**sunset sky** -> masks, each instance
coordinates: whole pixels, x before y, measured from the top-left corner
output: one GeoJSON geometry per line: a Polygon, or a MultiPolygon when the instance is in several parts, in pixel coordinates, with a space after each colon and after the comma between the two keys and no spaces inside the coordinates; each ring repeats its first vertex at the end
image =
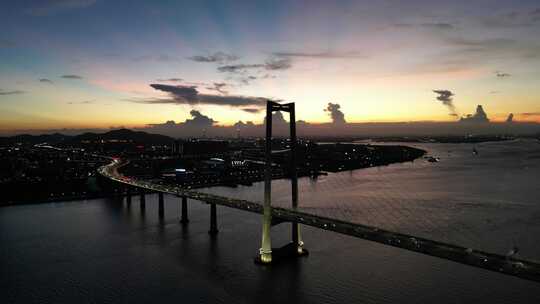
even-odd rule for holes
{"type": "Polygon", "coordinates": [[[193,108],[223,125],[231,125],[239,120],[260,123],[265,115],[261,108],[263,98],[297,103],[297,118],[313,123],[329,122],[331,118],[325,108],[329,102],[339,104],[347,122],[448,121],[456,119],[432,90],[451,91],[456,113],[460,116],[474,112],[477,105],[481,103],[492,121],[503,121],[512,111],[516,120],[540,121],[540,1],[533,1],[170,1],[58,0],[54,1],[1,1],[0,15],[0,132],[35,129],[138,127],[170,121],[182,122],[191,117],[190,112],[193,108]]]}

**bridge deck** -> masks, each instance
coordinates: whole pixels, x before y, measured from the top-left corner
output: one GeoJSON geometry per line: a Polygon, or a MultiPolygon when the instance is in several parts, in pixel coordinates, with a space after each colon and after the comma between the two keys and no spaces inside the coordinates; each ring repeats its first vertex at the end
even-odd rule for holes
{"type": "MultiPolygon", "coordinates": [[[[453,261],[460,263],[530,280],[540,282],[540,264],[536,262],[512,258],[496,254],[481,251],[441,242],[390,231],[369,226],[330,218],[307,213],[297,210],[278,207],[272,207],[272,220],[284,222],[293,222],[368,240],[383,244],[453,261]]],[[[123,184],[158,192],[166,193],[178,196],[184,196],[191,199],[256,213],[262,213],[264,207],[259,203],[199,192],[174,186],[157,184],[124,176],[118,173],[118,169],[129,162],[116,159],[109,164],[100,168],[98,173],[112,180],[123,184]]]]}

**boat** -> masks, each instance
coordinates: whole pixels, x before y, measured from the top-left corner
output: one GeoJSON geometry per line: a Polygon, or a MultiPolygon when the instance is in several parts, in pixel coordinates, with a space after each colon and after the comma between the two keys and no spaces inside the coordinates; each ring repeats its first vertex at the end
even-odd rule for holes
{"type": "Polygon", "coordinates": [[[425,158],[428,160],[426,161],[431,162],[438,162],[441,160],[437,157],[429,156],[425,158]]]}

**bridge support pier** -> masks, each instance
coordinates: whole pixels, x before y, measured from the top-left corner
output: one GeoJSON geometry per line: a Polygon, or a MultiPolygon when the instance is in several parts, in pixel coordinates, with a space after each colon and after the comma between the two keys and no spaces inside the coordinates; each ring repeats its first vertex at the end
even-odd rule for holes
{"type": "Polygon", "coordinates": [[[215,236],[218,232],[219,231],[217,227],[217,215],[216,204],[214,203],[210,203],[210,229],[208,232],[211,236],[215,236]]]}
{"type": "Polygon", "coordinates": [[[126,190],[126,203],[128,208],[132,207],[131,206],[132,199],[131,194],[131,187],[127,187],[126,190]]]}
{"type": "MultiPolygon", "coordinates": [[[[290,163],[291,161],[290,170],[291,181],[292,201],[292,207],[295,211],[298,206],[298,180],[296,164],[296,148],[297,140],[296,133],[296,129],[295,108],[293,103],[289,108],[290,116],[290,140],[291,154],[290,163]]],[[[293,222],[291,227],[292,235],[292,243],[295,251],[298,256],[308,255],[308,252],[303,247],[304,244],[301,237],[300,228],[300,224],[293,222]]]]}
{"type": "Polygon", "coordinates": [[[145,204],[146,200],[145,199],[145,195],[144,190],[141,190],[140,195],[140,208],[141,212],[144,212],[145,210],[145,204]]]}
{"type": "Polygon", "coordinates": [[[262,236],[261,247],[259,250],[259,256],[256,257],[255,262],[263,264],[268,264],[272,262],[271,234],[270,234],[272,218],[271,196],[272,162],[271,152],[272,146],[272,114],[274,109],[272,101],[267,101],[266,118],[266,131],[265,154],[265,173],[264,194],[263,215],[262,236]]]}
{"type": "Polygon", "coordinates": [[[181,208],[181,216],[180,223],[185,224],[186,224],[189,222],[188,215],[187,201],[187,197],[183,196],[182,195],[181,208]]]}
{"type": "Polygon", "coordinates": [[[158,195],[158,204],[159,208],[158,210],[159,218],[162,219],[164,218],[164,194],[161,192],[159,192],[158,195]]]}

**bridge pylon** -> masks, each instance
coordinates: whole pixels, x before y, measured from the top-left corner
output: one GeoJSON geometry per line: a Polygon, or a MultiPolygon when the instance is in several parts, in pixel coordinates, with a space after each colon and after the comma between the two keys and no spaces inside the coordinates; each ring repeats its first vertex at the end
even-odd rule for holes
{"type": "MultiPolygon", "coordinates": [[[[292,208],[296,209],[298,205],[298,184],[296,162],[296,143],[297,145],[296,132],[295,103],[280,104],[272,101],[267,101],[266,118],[265,166],[264,200],[263,211],[262,238],[262,242],[259,254],[255,260],[257,263],[266,264],[272,263],[271,229],[272,223],[271,189],[272,173],[272,115],[274,111],[288,112],[290,115],[289,123],[290,129],[290,172],[292,192],[292,208]]],[[[308,251],[303,248],[299,224],[292,222],[292,243],[282,248],[284,252],[280,256],[286,255],[288,256],[292,254],[296,256],[306,255],[308,251]]]]}

